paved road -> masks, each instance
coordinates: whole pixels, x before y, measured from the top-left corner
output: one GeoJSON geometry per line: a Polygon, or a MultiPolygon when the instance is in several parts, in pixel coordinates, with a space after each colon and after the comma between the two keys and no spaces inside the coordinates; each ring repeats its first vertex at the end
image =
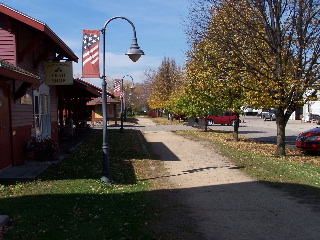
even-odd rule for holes
{"type": "MultiPolygon", "coordinates": [[[[265,121],[258,117],[250,116],[245,116],[240,118],[245,122],[241,122],[239,129],[239,133],[249,138],[265,142],[272,143],[276,144],[276,135],[277,137],[276,128],[276,121],[265,121]]],[[[315,123],[306,123],[299,120],[289,120],[286,127],[286,140],[287,146],[294,146],[295,139],[300,132],[313,128],[318,127],[315,123]]],[[[212,129],[216,129],[221,130],[232,131],[234,127],[228,126],[214,125],[209,127],[212,129]]]]}
{"type": "MultiPolygon", "coordinates": [[[[253,116],[242,116],[241,119],[243,121],[240,125],[239,129],[239,133],[249,138],[264,142],[276,144],[276,121],[263,121],[261,118],[253,116]]],[[[313,123],[306,123],[299,120],[289,120],[286,127],[286,140],[287,146],[291,146],[294,147],[295,140],[298,134],[303,131],[320,126],[313,123]]],[[[135,129],[143,131],[163,131],[186,130],[193,130],[197,129],[190,126],[182,125],[157,125],[153,123],[150,125],[141,124],[133,126],[135,129]]],[[[233,131],[233,126],[221,125],[216,124],[216,125],[209,126],[209,129],[218,130],[233,131]]],[[[129,125],[125,127],[133,128],[132,127],[132,125],[129,125]]]]}

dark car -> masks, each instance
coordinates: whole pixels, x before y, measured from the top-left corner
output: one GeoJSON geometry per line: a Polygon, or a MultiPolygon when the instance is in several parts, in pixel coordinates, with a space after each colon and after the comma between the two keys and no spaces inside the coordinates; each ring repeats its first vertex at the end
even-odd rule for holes
{"type": "Polygon", "coordinates": [[[184,120],[185,121],[187,119],[185,114],[173,114],[173,118],[177,120],[184,120]]]}
{"type": "Polygon", "coordinates": [[[318,125],[320,125],[320,116],[315,114],[313,115],[312,116],[312,121],[316,123],[318,125]]]}
{"type": "Polygon", "coordinates": [[[298,149],[305,152],[320,152],[320,128],[318,127],[311,129],[303,132],[299,134],[296,140],[295,144],[298,149]]]}

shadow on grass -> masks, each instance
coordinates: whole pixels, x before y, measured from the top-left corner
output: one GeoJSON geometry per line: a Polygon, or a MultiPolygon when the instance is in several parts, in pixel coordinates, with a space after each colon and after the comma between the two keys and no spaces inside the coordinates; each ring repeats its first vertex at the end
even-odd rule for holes
{"type": "MultiPolygon", "coordinates": [[[[90,137],[61,163],[50,167],[46,172],[39,177],[42,180],[80,179],[100,179],[102,175],[102,130],[98,130],[96,134],[90,137]]],[[[144,159],[148,158],[147,157],[142,145],[136,143],[141,142],[136,130],[127,130],[121,133],[116,129],[109,129],[108,132],[109,156],[110,169],[112,178],[114,184],[135,184],[137,181],[133,165],[133,161],[144,159]]]]}
{"type": "MultiPolygon", "coordinates": [[[[44,194],[10,197],[0,199],[0,213],[9,215],[12,219],[13,229],[8,232],[6,239],[18,239],[23,240],[36,239],[41,240],[48,239],[52,240],[69,239],[145,239],[208,239],[199,234],[204,227],[210,238],[229,239],[236,239],[240,236],[244,239],[258,239],[263,233],[263,239],[292,239],[291,236],[304,237],[299,239],[319,239],[320,235],[318,225],[320,221],[319,208],[319,199],[303,197],[298,199],[289,196],[275,189],[270,189],[258,182],[243,182],[182,189],[170,189],[131,193],[114,190],[118,192],[65,194],[44,194]],[[225,230],[232,226],[232,231],[225,230]],[[304,206],[296,208],[300,203],[304,206]]],[[[278,184],[277,189],[292,189],[291,184],[265,182],[265,184],[278,184]]]]}
{"type": "Polygon", "coordinates": [[[120,193],[116,194],[54,194],[34,195],[19,197],[0,199],[0,213],[9,215],[12,221],[12,228],[6,235],[6,239],[23,239],[27,240],[34,239],[48,239],[52,240],[71,239],[152,239],[152,232],[148,227],[148,223],[155,218],[155,211],[149,209],[148,202],[145,193],[129,193],[123,194],[120,193]]]}
{"type": "Polygon", "coordinates": [[[313,205],[313,210],[319,212],[320,212],[320,188],[315,187],[308,185],[299,184],[293,183],[271,182],[265,181],[259,181],[262,183],[272,187],[273,188],[282,190],[282,191],[287,193],[296,198],[297,201],[302,204],[308,204],[313,205]]]}

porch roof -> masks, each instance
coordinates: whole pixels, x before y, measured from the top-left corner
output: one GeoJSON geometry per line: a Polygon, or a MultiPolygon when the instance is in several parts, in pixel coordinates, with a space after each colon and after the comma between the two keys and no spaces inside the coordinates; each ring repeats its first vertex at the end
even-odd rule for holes
{"type": "Polygon", "coordinates": [[[25,82],[32,83],[39,83],[41,78],[40,77],[25,70],[21,68],[17,67],[10,63],[2,59],[0,59],[0,76],[3,76],[7,78],[13,79],[17,79],[21,80],[25,82]]]}
{"type": "MultiPolygon", "coordinates": [[[[88,102],[87,105],[97,105],[102,104],[102,99],[103,98],[100,97],[96,98],[88,102]]],[[[108,97],[107,102],[107,104],[116,104],[121,102],[117,100],[110,97],[108,97]]]]}

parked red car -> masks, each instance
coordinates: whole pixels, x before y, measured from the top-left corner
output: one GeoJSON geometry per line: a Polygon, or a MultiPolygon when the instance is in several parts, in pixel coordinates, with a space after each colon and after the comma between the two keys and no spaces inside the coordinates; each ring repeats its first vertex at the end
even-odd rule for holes
{"type": "Polygon", "coordinates": [[[318,127],[303,132],[299,134],[296,140],[295,144],[298,149],[305,152],[320,152],[320,128],[318,127]]]}
{"type": "MultiPolygon", "coordinates": [[[[207,125],[219,124],[224,125],[224,124],[229,125],[234,125],[237,117],[235,112],[230,111],[226,111],[228,112],[225,112],[221,115],[210,116],[206,116],[204,119],[207,121],[207,125]]],[[[241,122],[240,118],[239,120],[239,124],[241,122]]]]}

